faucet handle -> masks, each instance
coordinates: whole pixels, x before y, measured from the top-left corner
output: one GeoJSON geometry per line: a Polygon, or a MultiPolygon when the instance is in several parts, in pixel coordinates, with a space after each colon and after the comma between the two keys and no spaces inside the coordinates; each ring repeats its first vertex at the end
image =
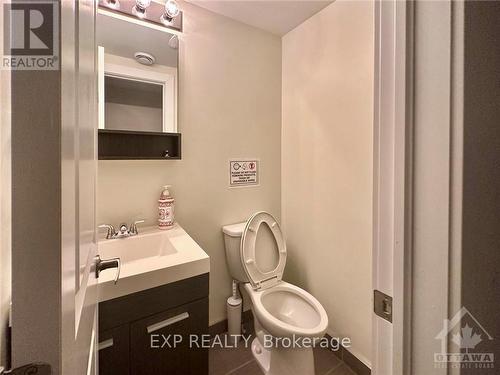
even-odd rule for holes
{"type": "Polygon", "coordinates": [[[145,220],[136,220],[138,221],[134,221],[130,226],[130,230],[129,231],[131,235],[136,235],[140,232],[138,232],[137,224],[140,224],[145,222],[145,220]]]}
{"type": "Polygon", "coordinates": [[[114,226],[109,224],[102,224],[97,227],[100,229],[107,229],[106,239],[111,239],[116,233],[114,226]]]}

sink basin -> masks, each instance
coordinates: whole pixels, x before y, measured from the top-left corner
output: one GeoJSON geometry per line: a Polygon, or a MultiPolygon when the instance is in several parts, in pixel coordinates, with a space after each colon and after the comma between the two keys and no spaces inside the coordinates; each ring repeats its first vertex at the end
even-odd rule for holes
{"type": "Polygon", "coordinates": [[[164,231],[154,230],[150,229],[136,236],[124,238],[105,240],[99,243],[99,252],[102,259],[120,257],[123,266],[127,263],[137,261],[142,261],[148,258],[166,256],[178,253],[172,243],[173,235],[164,231]]]}
{"type": "Polygon", "coordinates": [[[103,240],[98,242],[98,251],[101,259],[120,258],[121,264],[121,270],[117,285],[113,282],[117,269],[111,269],[101,272],[99,279],[99,302],[119,297],[209,272],[209,257],[179,224],[175,224],[174,228],[167,230],[160,230],[156,228],[145,228],[138,235],[125,238],[103,240]]]}

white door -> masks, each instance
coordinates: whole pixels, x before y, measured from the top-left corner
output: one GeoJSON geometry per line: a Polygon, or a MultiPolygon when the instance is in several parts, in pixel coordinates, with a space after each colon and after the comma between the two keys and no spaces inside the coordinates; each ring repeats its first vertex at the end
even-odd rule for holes
{"type": "Polygon", "coordinates": [[[62,103],[63,128],[62,143],[62,221],[63,245],[62,292],[62,374],[84,375],[97,373],[96,358],[97,326],[97,284],[95,274],[95,260],[97,253],[97,244],[95,216],[96,208],[96,174],[97,170],[96,149],[98,113],[97,102],[97,50],[95,36],[96,12],[96,2],[91,0],[77,2],[71,1],[61,1],[62,103]]]}

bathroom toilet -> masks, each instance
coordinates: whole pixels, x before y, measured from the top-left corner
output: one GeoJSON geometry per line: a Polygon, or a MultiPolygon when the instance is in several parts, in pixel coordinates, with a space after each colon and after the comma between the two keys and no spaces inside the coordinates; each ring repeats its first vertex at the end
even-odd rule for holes
{"type": "Polygon", "coordinates": [[[231,276],[236,280],[242,283],[251,300],[255,324],[256,337],[252,343],[252,352],[264,374],[269,375],[314,375],[313,343],[324,335],[328,324],[327,313],[317,299],[303,289],[282,280],[283,273],[285,268],[287,255],[286,243],[279,225],[274,217],[266,212],[257,212],[246,222],[224,226],[223,231],[225,239],[226,255],[231,276]]]}

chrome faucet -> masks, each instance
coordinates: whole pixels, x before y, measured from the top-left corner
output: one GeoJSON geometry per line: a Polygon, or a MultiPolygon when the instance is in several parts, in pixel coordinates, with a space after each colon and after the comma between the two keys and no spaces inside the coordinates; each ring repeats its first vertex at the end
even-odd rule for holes
{"type": "Polygon", "coordinates": [[[139,220],[132,223],[128,229],[127,225],[125,223],[121,223],[119,227],[119,231],[116,231],[113,225],[107,224],[101,224],[98,228],[107,230],[106,239],[125,238],[139,234],[138,227],[137,229],[137,224],[144,223],[144,220],[139,220]]]}
{"type": "Polygon", "coordinates": [[[137,224],[140,224],[145,222],[145,220],[137,220],[139,221],[134,221],[130,226],[129,233],[131,236],[139,234],[139,233],[138,229],[137,224]]]}
{"type": "Polygon", "coordinates": [[[107,224],[103,224],[98,226],[99,229],[107,229],[106,239],[110,239],[115,237],[114,236],[116,235],[116,232],[113,226],[114,225],[107,224]]]}
{"type": "Polygon", "coordinates": [[[116,237],[119,238],[125,237],[129,237],[130,235],[129,231],[126,224],[125,223],[121,223],[119,226],[119,232],[116,233],[116,237]]]}

